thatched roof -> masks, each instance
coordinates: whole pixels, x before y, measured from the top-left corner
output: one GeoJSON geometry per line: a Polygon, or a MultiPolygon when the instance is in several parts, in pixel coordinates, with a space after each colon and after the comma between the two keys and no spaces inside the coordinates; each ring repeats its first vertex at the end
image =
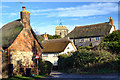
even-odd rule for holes
{"type": "Polygon", "coordinates": [[[10,43],[14,43],[13,42],[21,31],[22,31],[23,27],[23,25],[20,21],[20,19],[19,19],[17,20],[16,20],[5,25],[0,29],[1,39],[2,39],[0,43],[1,43],[3,49],[4,49],[10,46],[12,44],[10,43]]]}
{"type": "Polygon", "coordinates": [[[66,48],[69,43],[73,43],[69,40],[70,39],[64,38],[60,39],[56,39],[46,40],[42,41],[43,51],[43,53],[52,53],[63,52],[65,48],[66,48]]]}
{"type": "Polygon", "coordinates": [[[108,34],[109,33],[111,28],[113,27],[111,26],[113,25],[109,24],[109,22],[107,22],[103,23],[95,24],[91,25],[81,26],[77,26],[73,29],[75,30],[73,30],[66,36],[69,37],[70,39],[79,38],[92,37],[104,36],[108,34]]]}
{"type": "MultiPolygon", "coordinates": [[[[20,19],[19,19],[17,20],[16,20],[5,25],[0,29],[0,37],[1,41],[0,39],[0,44],[4,50],[5,49],[8,48],[14,41],[17,37],[24,27],[20,19]]],[[[31,31],[35,39],[38,41],[36,35],[32,29],[31,27],[31,31]]],[[[42,47],[40,43],[38,42],[41,47],[42,47]]]]}

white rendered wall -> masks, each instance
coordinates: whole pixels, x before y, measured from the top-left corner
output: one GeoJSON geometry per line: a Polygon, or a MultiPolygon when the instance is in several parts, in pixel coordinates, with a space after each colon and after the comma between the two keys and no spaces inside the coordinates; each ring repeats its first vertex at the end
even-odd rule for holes
{"type": "Polygon", "coordinates": [[[114,27],[113,25],[110,31],[111,34],[114,30],[115,31],[114,27]]]}
{"type": "Polygon", "coordinates": [[[54,65],[58,65],[53,63],[58,61],[58,57],[53,55],[58,54],[58,55],[63,54],[67,54],[69,52],[75,52],[77,50],[75,49],[74,48],[70,42],[64,50],[64,52],[58,53],[42,53],[42,59],[48,61],[49,61],[54,65]],[[44,55],[43,57],[43,54],[47,54],[49,55],[45,57],[44,55]],[[68,48],[69,46],[69,50],[68,48]]]}

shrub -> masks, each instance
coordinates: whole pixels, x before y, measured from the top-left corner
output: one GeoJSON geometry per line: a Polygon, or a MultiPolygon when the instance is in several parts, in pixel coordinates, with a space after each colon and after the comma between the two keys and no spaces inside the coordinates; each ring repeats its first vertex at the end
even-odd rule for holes
{"type": "Polygon", "coordinates": [[[110,34],[109,34],[106,36],[105,37],[103,40],[105,42],[114,42],[115,41],[120,42],[120,30],[116,30],[118,31],[115,31],[110,34]]]}
{"type": "Polygon", "coordinates": [[[103,39],[99,47],[102,49],[106,50],[113,53],[120,54],[120,30],[116,30],[118,31],[114,31],[113,33],[109,34],[103,38],[103,39]]]}
{"type": "Polygon", "coordinates": [[[93,48],[94,47],[88,46],[82,46],[84,47],[79,47],[78,50],[83,49],[89,50],[93,48]]]}
{"type": "Polygon", "coordinates": [[[100,45],[101,48],[105,50],[107,50],[113,53],[120,54],[120,42],[102,42],[100,45]]]}
{"type": "Polygon", "coordinates": [[[41,76],[42,75],[49,75],[51,73],[53,66],[53,64],[51,62],[47,61],[39,61],[39,67],[41,76]]]}
{"type": "Polygon", "coordinates": [[[64,70],[66,67],[64,69],[65,63],[64,59],[68,57],[68,55],[66,54],[62,54],[58,56],[59,60],[58,58],[58,69],[60,70],[64,70]]]}
{"type": "MultiPolygon", "coordinates": [[[[68,57],[63,58],[59,58],[58,61],[58,66],[61,71],[68,71],[66,72],[71,71],[69,72],[74,71],[81,73],[83,71],[87,72],[85,71],[94,72],[100,70],[98,69],[103,69],[107,67],[107,66],[105,67],[104,68],[104,63],[107,63],[111,61],[118,61],[118,57],[117,59],[116,55],[113,55],[109,52],[103,50],[99,51],[95,51],[91,50],[92,51],[81,49],[83,50],[80,50],[76,52],[72,53],[74,54],[68,57]],[[95,68],[90,68],[93,67],[95,68]],[[101,65],[102,63],[103,65],[101,65]]],[[[108,67],[110,65],[109,69],[113,70],[111,69],[114,67],[115,69],[115,65],[109,64],[108,67]]]]}

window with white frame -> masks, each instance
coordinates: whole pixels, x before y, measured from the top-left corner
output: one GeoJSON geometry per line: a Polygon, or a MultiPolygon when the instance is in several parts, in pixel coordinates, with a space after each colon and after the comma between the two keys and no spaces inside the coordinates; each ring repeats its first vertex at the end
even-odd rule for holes
{"type": "Polygon", "coordinates": [[[59,54],[54,54],[53,58],[54,57],[57,57],[58,55],[59,54]]]}
{"type": "Polygon", "coordinates": [[[96,40],[99,40],[99,37],[96,37],[96,40]]]}
{"type": "Polygon", "coordinates": [[[69,49],[70,49],[70,47],[66,48],[69,49]]]}
{"type": "Polygon", "coordinates": [[[48,54],[43,54],[43,57],[48,57],[48,54]]]}
{"type": "Polygon", "coordinates": [[[54,64],[55,65],[57,65],[57,61],[55,59],[54,64]]]}

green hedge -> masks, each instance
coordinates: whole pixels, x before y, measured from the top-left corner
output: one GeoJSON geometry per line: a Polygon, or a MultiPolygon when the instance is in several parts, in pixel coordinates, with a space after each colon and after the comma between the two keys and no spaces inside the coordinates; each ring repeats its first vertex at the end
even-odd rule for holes
{"type": "Polygon", "coordinates": [[[103,49],[108,51],[112,53],[120,54],[120,30],[116,30],[118,31],[115,31],[112,33],[105,36],[102,41],[100,45],[99,46],[100,49],[103,49]]]}
{"type": "Polygon", "coordinates": [[[40,60],[39,63],[40,74],[43,75],[49,75],[51,73],[53,66],[53,64],[52,63],[48,61],[44,61],[40,60]]]}
{"type": "Polygon", "coordinates": [[[116,69],[114,68],[120,65],[114,65],[113,65],[114,63],[112,65],[112,61],[114,62],[114,60],[116,64],[118,63],[116,62],[120,60],[115,56],[117,55],[112,55],[112,54],[108,52],[103,50],[101,51],[94,51],[90,50],[92,51],[86,50],[80,50],[74,53],[73,54],[73,55],[66,57],[62,58],[64,57],[59,57],[58,64],[58,66],[59,70],[67,72],[72,72],[74,71],[79,73],[84,72],[94,72],[92,71],[97,72],[100,70],[104,69],[106,68],[102,65],[106,65],[104,64],[107,63],[111,62],[111,64],[105,66],[108,67],[109,65],[109,70],[113,70],[113,68],[116,69]]]}
{"type": "Polygon", "coordinates": [[[112,53],[120,54],[120,42],[101,42],[100,47],[102,49],[110,51],[112,53]]]}

